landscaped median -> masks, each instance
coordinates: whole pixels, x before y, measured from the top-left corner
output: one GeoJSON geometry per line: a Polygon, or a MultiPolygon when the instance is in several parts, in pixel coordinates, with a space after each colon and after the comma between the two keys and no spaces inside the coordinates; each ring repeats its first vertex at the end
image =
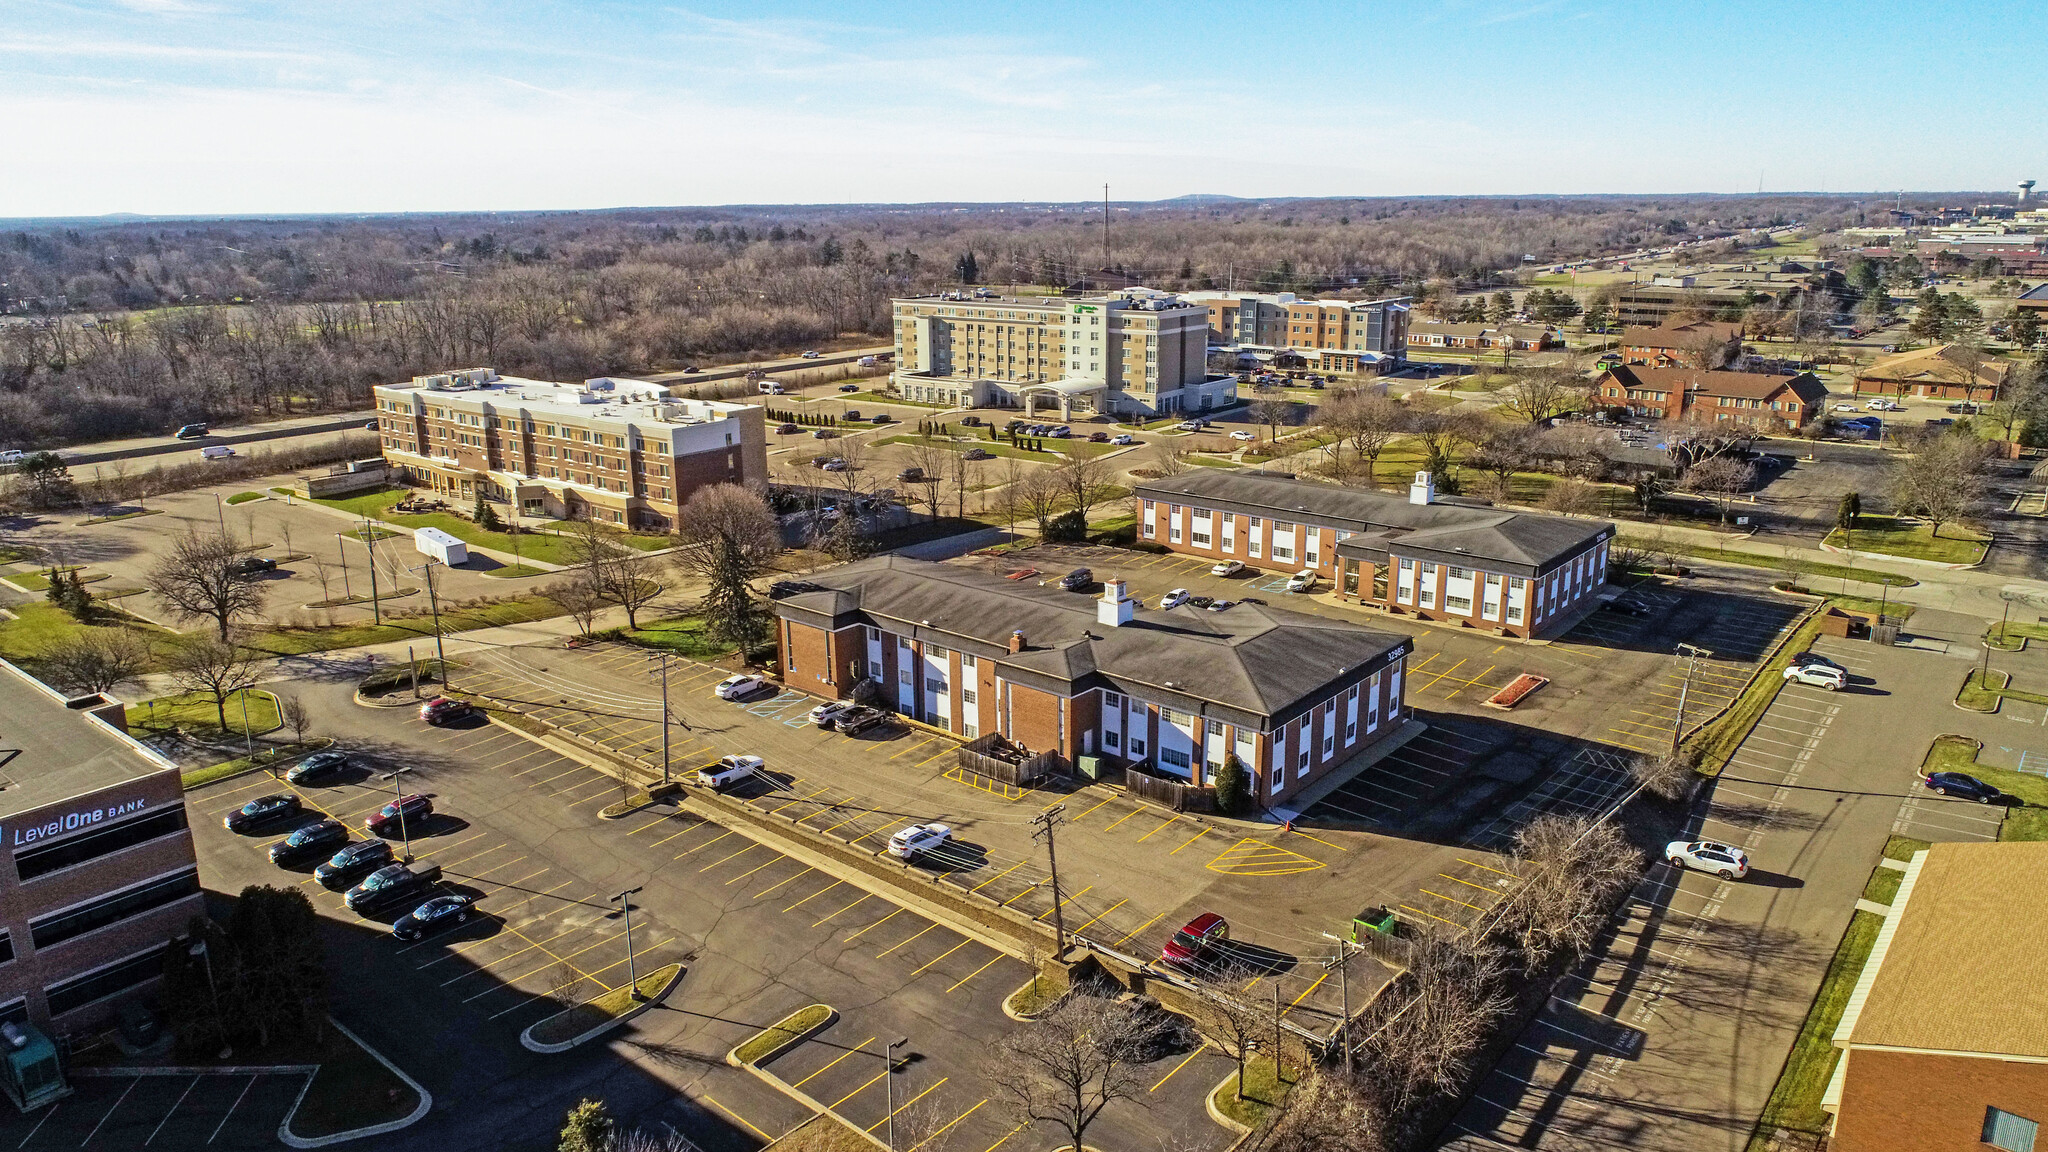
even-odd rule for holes
{"type": "Polygon", "coordinates": [[[279,1130],[279,1140],[296,1149],[316,1148],[393,1132],[419,1121],[432,1107],[432,1097],[422,1086],[330,1017],[331,1032],[318,1055],[318,1068],[279,1130]]]}
{"type": "Polygon", "coordinates": [[[538,1021],[523,1032],[520,1038],[523,1047],[545,1054],[562,1052],[593,1039],[661,1002],[679,981],[684,970],[680,963],[671,963],[639,977],[635,985],[623,984],[587,1001],[538,1021]],[[639,998],[633,996],[637,986],[639,998]]]}
{"type": "Polygon", "coordinates": [[[260,750],[255,754],[184,772],[181,777],[182,788],[189,790],[255,770],[273,767],[332,746],[333,740],[322,738],[299,744],[293,744],[260,750]]]}
{"type": "Polygon", "coordinates": [[[1978,761],[1981,745],[1971,738],[1955,735],[1943,735],[1932,742],[1919,772],[1923,776],[1937,772],[1959,772],[1974,776],[2020,802],[2006,807],[1998,838],[2002,841],[2031,841],[2048,840],[2048,777],[1986,765],[1978,761]]]}
{"type": "Polygon", "coordinates": [[[730,1050],[726,1062],[738,1067],[753,1067],[768,1062],[835,1023],[839,1017],[835,1009],[823,1004],[811,1004],[792,1013],[730,1050]]]}
{"type": "Polygon", "coordinates": [[[1955,525],[1948,525],[1948,535],[1936,535],[1926,522],[1884,516],[1864,515],[1858,518],[1858,528],[1850,534],[1837,527],[1823,540],[1823,548],[1832,551],[1890,557],[1953,567],[1967,567],[1982,562],[1992,537],[1955,525]]]}
{"type": "Polygon", "coordinates": [[[1955,700],[1957,706],[1966,710],[1989,713],[1998,712],[2001,701],[2006,698],[2048,706],[2048,696],[2012,688],[2010,673],[1997,669],[1971,669],[1966,676],[1955,700]]]}
{"type": "Polygon", "coordinates": [[[1256,1129],[1274,1108],[1281,1104],[1293,1083],[1283,1077],[1283,1071],[1267,1053],[1255,1051],[1244,1062],[1242,1091],[1239,1087],[1239,1072],[1233,1071],[1210,1092],[1206,1104],[1211,1117],[1241,1133],[1256,1129]]]}
{"type": "Polygon", "coordinates": [[[1716,775],[1733,756],[1783,686],[1783,672],[1793,654],[1807,650],[1821,630],[1821,615],[1815,611],[1789,633],[1756,671],[1737,698],[1718,716],[1702,724],[1686,738],[1698,756],[1699,770],[1706,775],[1716,775]]]}

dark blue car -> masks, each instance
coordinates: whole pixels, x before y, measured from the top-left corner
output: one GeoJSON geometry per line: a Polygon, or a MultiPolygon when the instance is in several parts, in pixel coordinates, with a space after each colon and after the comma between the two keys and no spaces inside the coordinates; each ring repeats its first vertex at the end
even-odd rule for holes
{"type": "Polygon", "coordinates": [[[224,825],[229,831],[239,833],[281,821],[300,814],[303,810],[299,797],[291,794],[272,794],[255,799],[225,816],[224,825]]]}
{"type": "Polygon", "coordinates": [[[1928,775],[1923,779],[1924,786],[1944,796],[1954,796],[1987,804],[2001,803],[2007,796],[1995,787],[1971,775],[1954,772],[1937,772],[1928,775]]]}
{"type": "Polygon", "coordinates": [[[269,847],[269,857],[274,864],[287,867],[311,862],[332,855],[335,850],[348,841],[349,833],[345,826],[334,820],[323,820],[297,828],[282,841],[269,847]]]}
{"type": "Polygon", "coordinates": [[[337,774],[349,766],[349,758],[345,753],[331,751],[317,753],[304,759],[287,771],[285,779],[292,784],[310,783],[337,774]]]}
{"type": "Polygon", "coordinates": [[[393,926],[393,935],[401,940],[417,940],[432,931],[466,922],[471,913],[472,901],[470,897],[458,895],[444,895],[425,901],[412,912],[396,921],[393,926]]]}

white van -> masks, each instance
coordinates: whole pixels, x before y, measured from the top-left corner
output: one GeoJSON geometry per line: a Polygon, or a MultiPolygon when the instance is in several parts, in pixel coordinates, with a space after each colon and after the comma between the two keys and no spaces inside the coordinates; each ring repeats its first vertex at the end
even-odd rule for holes
{"type": "Polygon", "coordinates": [[[760,394],[776,395],[785,394],[785,389],[783,385],[774,381],[763,381],[759,386],[760,394]]]}
{"type": "Polygon", "coordinates": [[[236,454],[232,447],[225,445],[212,445],[201,449],[202,458],[209,461],[233,458],[236,454]]]}

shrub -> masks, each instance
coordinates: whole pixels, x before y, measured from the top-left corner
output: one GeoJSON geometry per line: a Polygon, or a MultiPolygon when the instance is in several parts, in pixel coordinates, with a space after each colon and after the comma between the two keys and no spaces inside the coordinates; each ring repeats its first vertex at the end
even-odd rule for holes
{"type": "Polygon", "coordinates": [[[1054,516],[1048,523],[1044,534],[1046,541],[1056,543],[1071,543],[1080,542],[1086,534],[1087,524],[1085,516],[1076,509],[1054,516]]]}

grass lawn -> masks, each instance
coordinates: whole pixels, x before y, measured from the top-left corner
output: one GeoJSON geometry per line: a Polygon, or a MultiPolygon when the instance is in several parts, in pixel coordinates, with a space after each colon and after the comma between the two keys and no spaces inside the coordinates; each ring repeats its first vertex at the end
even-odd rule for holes
{"type": "Polygon", "coordinates": [[[402,535],[402,533],[380,526],[375,526],[367,531],[360,527],[351,530],[344,534],[350,538],[360,541],[374,541],[386,539],[402,535]]]}
{"type": "Polygon", "coordinates": [[[1839,529],[1830,532],[1824,542],[1834,546],[1881,554],[1953,564],[1972,564],[1982,560],[1991,538],[1958,525],[1945,525],[1943,534],[1936,537],[1925,523],[1911,522],[1885,516],[1866,515],[1859,517],[1859,526],[1852,536],[1847,536],[1839,529]]]}
{"type": "MultiPolygon", "coordinates": [[[[1190,455],[1184,458],[1185,463],[1200,467],[1225,468],[1236,468],[1240,466],[1239,462],[1228,458],[1198,455],[1190,455]]],[[[1247,457],[1247,462],[1251,461],[1251,457],[1247,457]]]]}
{"type": "Polygon", "coordinates": [[[132,508],[102,516],[90,518],[80,522],[80,526],[87,526],[158,514],[162,509],[132,508]]]}
{"type": "Polygon", "coordinates": [[[1757,1152],[1765,1146],[1765,1137],[1776,1128],[1815,1133],[1826,1131],[1830,1115],[1821,1108],[1821,1098],[1840,1054],[1830,1042],[1852,991],[1885,919],[1879,915],[1856,911],[1832,959],[1823,982],[1750,1141],[1750,1152],[1757,1152]]]}
{"type": "Polygon", "coordinates": [[[1907,576],[1856,569],[1849,566],[1771,556],[1728,549],[1689,545],[1674,541],[1659,542],[1639,537],[1617,537],[1617,543],[1627,547],[1744,566],[1791,572],[1837,580],[1844,579],[1894,587],[1909,587],[1919,582],[1907,576]]]}
{"type": "Polygon", "coordinates": [[[774,1141],[775,1152],[873,1152],[874,1142],[828,1113],[819,1113],[811,1119],[790,1130],[774,1141]]]}
{"type": "Polygon", "coordinates": [[[1976,746],[1969,740],[1943,736],[1932,743],[1922,766],[1923,773],[1942,771],[1966,772],[2021,800],[2024,806],[2007,808],[1999,839],[2003,841],[2031,841],[2048,840],[2048,777],[1988,766],[1976,761],[1976,746]]]}
{"type": "Polygon", "coordinates": [[[1888,839],[1883,855],[1888,859],[1910,862],[1914,855],[1931,847],[1931,842],[1896,835],[1892,835],[1888,839]]]}
{"type": "Polygon", "coordinates": [[[1255,1051],[1245,1063],[1243,1087],[1239,1092],[1238,1075],[1234,1070],[1213,1093],[1213,1100],[1219,1112],[1245,1126],[1256,1128],[1281,1101],[1292,1085],[1280,1079],[1277,1066],[1267,1054],[1255,1051]]]}
{"type": "Polygon", "coordinates": [[[1007,998],[1005,1004],[1009,1010],[1021,1016],[1032,1017],[1051,1007],[1069,988],[1064,970],[1053,967],[1039,973],[1034,981],[1023,984],[1007,998]]]}
{"type": "Polygon", "coordinates": [[[229,505],[236,505],[266,498],[266,493],[251,491],[243,491],[227,498],[225,503],[229,505]]]}
{"type": "MultiPolygon", "coordinates": [[[[127,713],[130,732],[137,735],[168,731],[179,727],[201,734],[220,733],[216,704],[209,693],[190,693],[181,695],[162,697],[129,705],[127,713]]],[[[234,735],[263,735],[281,727],[275,697],[262,689],[247,689],[229,695],[225,702],[227,733],[234,735]],[[245,702],[248,728],[244,729],[245,702]]]]}
{"type": "MultiPolygon", "coordinates": [[[[273,628],[258,632],[245,643],[250,649],[275,655],[293,655],[381,643],[434,637],[434,624],[431,615],[420,615],[389,622],[381,626],[366,624],[308,628],[273,628]]],[[[559,604],[538,594],[532,594],[485,606],[444,610],[440,616],[444,634],[552,618],[564,614],[559,604]]]]}
{"type": "Polygon", "coordinates": [[[1988,673],[1982,670],[1971,670],[1956,699],[1961,706],[1980,711],[1993,711],[1999,698],[2008,698],[2048,706],[2048,696],[2012,688],[2009,674],[1992,668],[1988,673]]]}
{"type": "Polygon", "coordinates": [[[484,571],[482,575],[492,578],[515,578],[547,574],[550,570],[536,567],[523,563],[514,565],[510,564],[484,571]]]}
{"type": "Polygon", "coordinates": [[[254,756],[238,758],[181,773],[181,785],[188,790],[248,771],[279,764],[331,745],[332,741],[316,739],[303,744],[292,744],[259,750],[254,756]]]}
{"type": "Polygon", "coordinates": [[[1863,898],[1887,906],[1894,900],[1903,880],[1904,874],[1902,870],[1882,866],[1874,869],[1863,893],[1863,898]]]}
{"type": "MultiPolygon", "coordinates": [[[[2002,625],[1994,625],[1984,634],[1987,644],[1996,649],[2010,651],[2019,650],[2027,640],[2039,640],[2048,641],[2048,624],[2009,621],[2002,625]]],[[[19,578],[10,578],[19,583],[19,578]]]]}
{"type": "Polygon", "coordinates": [[[1817,614],[1800,627],[1757,674],[1722,716],[1711,723],[1693,742],[1701,756],[1701,772],[1716,775],[1732,757],[1783,686],[1782,671],[1794,653],[1807,650],[1820,633],[1821,619],[1817,614]]]}
{"type": "Polygon", "coordinates": [[[739,1045],[734,1051],[735,1058],[743,1064],[752,1064],[791,1043],[823,1024],[833,1015],[833,1010],[826,1005],[812,1004],[793,1013],[739,1045]]]}
{"type": "Polygon", "coordinates": [[[667,651],[684,658],[705,662],[715,661],[736,651],[736,647],[709,636],[707,622],[701,617],[683,616],[656,620],[637,630],[616,629],[619,639],[642,646],[667,651]]]}
{"type": "Polygon", "coordinates": [[[531,1036],[537,1042],[545,1044],[565,1043],[601,1025],[627,1014],[650,998],[660,993],[681,970],[681,964],[673,963],[637,976],[637,987],[641,1000],[633,1000],[634,985],[622,984],[578,1005],[543,1020],[533,1026],[531,1036]]]}
{"type": "Polygon", "coordinates": [[[947,410],[959,406],[928,402],[917,401],[897,396],[864,390],[851,393],[832,393],[812,399],[836,399],[849,402],[864,402],[927,408],[934,410],[947,410]]]}
{"type": "Polygon", "coordinates": [[[155,641],[172,639],[177,635],[114,613],[101,615],[107,617],[107,623],[96,625],[81,624],[64,611],[46,602],[18,604],[12,610],[18,618],[11,620],[0,620],[0,657],[35,674],[41,654],[54,644],[80,637],[93,628],[127,628],[155,641]]]}
{"type": "MultiPolygon", "coordinates": [[[[505,532],[485,530],[469,520],[451,513],[401,514],[390,511],[392,505],[411,494],[411,489],[385,488],[378,491],[340,499],[317,499],[310,502],[410,528],[433,527],[446,531],[469,544],[510,554],[515,551],[513,536],[505,532]]],[[[570,564],[571,536],[547,530],[522,533],[518,536],[516,551],[522,559],[529,558],[552,564],[570,564]]],[[[625,534],[618,537],[621,542],[638,549],[652,550],[669,547],[668,537],[625,534]]]]}
{"type": "MultiPolygon", "coordinates": [[[[30,592],[43,592],[49,588],[49,576],[43,572],[34,572],[7,576],[8,581],[30,592]]],[[[108,579],[108,573],[85,573],[80,575],[81,570],[75,566],[64,570],[86,584],[90,584],[108,579]]]]}

